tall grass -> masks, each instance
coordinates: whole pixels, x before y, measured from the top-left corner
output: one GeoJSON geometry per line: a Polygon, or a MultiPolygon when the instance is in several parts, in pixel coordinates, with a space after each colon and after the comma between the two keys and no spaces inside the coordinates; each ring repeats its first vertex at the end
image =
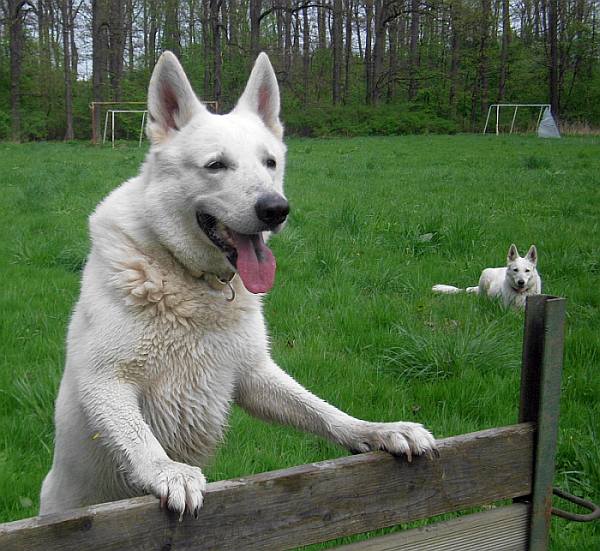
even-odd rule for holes
{"type": "MultiPolygon", "coordinates": [[[[429,291],[433,284],[475,285],[482,267],[502,265],[511,241],[524,250],[533,243],[537,244],[545,292],[568,298],[568,318],[556,484],[600,502],[600,451],[597,440],[600,423],[600,360],[599,225],[600,189],[596,181],[600,168],[599,141],[594,137],[547,141],[517,136],[423,136],[318,140],[290,139],[287,187],[293,210],[288,228],[271,242],[278,261],[277,283],[265,303],[275,359],[305,386],[353,415],[372,420],[412,420],[425,423],[439,437],[516,422],[523,315],[472,295],[437,296],[429,291]]],[[[70,312],[78,294],[79,276],[88,251],[87,216],[106,193],[138,170],[144,152],[126,145],[113,151],[80,144],[0,145],[0,168],[2,175],[0,265],[3,290],[0,299],[0,521],[35,515],[41,481],[51,462],[53,404],[64,361],[64,338],[70,312]]],[[[235,408],[227,438],[207,472],[211,481],[338,456],[346,452],[322,440],[287,428],[265,425],[235,408]]],[[[600,549],[600,526],[553,521],[553,549],[600,549]]]]}

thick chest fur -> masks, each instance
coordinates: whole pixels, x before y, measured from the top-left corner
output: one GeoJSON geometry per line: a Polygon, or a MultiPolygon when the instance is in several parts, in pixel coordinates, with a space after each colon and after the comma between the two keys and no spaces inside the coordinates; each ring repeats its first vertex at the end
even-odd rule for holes
{"type": "Polygon", "coordinates": [[[140,392],[140,405],[143,417],[167,453],[172,459],[198,465],[204,465],[223,436],[231,404],[234,399],[237,382],[241,370],[253,360],[254,351],[242,338],[225,339],[217,333],[195,332],[187,328],[181,328],[166,334],[154,333],[146,335],[131,362],[121,368],[121,376],[135,378],[140,392]]]}
{"type": "Polygon", "coordinates": [[[114,280],[117,284],[124,327],[135,328],[133,338],[125,341],[126,359],[117,363],[118,377],[133,382],[139,390],[142,415],[161,445],[172,459],[196,465],[204,464],[222,438],[240,374],[267,353],[266,335],[258,299],[249,296],[238,280],[233,282],[237,289],[235,302],[227,302],[222,292],[216,292],[203,283],[189,277],[170,266],[138,258],[122,262],[114,280]]]}

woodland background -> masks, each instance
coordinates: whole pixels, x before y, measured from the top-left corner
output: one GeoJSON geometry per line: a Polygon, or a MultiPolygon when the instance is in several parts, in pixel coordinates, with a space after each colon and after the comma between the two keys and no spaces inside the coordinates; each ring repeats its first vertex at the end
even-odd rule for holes
{"type": "MultiPolygon", "coordinates": [[[[168,48],[178,55],[201,99],[218,101],[221,112],[231,108],[242,89],[254,58],[261,49],[270,54],[283,92],[283,116],[288,133],[306,136],[480,131],[490,102],[549,102],[562,127],[600,125],[599,1],[593,0],[188,0],[180,2],[172,0],[0,0],[0,140],[90,139],[90,101],[144,101],[150,73],[161,51],[168,48]]],[[[123,138],[139,129],[139,117],[129,117],[119,123],[123,138]]]]}

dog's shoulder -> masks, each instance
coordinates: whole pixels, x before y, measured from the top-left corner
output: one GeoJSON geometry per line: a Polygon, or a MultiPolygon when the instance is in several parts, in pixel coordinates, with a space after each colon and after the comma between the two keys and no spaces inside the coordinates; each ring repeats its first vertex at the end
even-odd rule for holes
{"type": "Polygon", "coordinates": [[[493,268],[486,268],[482,271],[479,282],[480,292],[484,293],[489,296],[496,296],[502,292],[502,288],[505,278],[506,272],[506,268],[503,267],[493,268]]]}

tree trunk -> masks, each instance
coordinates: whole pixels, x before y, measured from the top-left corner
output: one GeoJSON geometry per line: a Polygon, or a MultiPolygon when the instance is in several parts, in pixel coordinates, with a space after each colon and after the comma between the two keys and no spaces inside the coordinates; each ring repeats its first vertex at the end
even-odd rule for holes
{"type": "Polygon", "coordinates": [[[460,20],[459,9],[456,5],[456,2],[452,2],[450,10],[451,23],[452,27],[451,50],[451,59],[449,79],[450,80],[449,99],[450,113],[451,111],[452,116],[456,116],[456,91],[458,83],[458,76],[460,64],[460,20]]]}
{"type": "Polygon", "coordinates": [[[239,39],[238,34],[238,20],[239,16],[240,4],[235,0],[229,0],[229,8],[230,12],[229,19],[229,43],[235,47],[240,45],[237,44],[239,39]]]}
{"type": "Polygon", "coordinates": [[[350,88],[350,69],[352,54],[352,30],[353,8],[353,0],[345,0],[345,71],[343,101],[345,104],[348,99],[350,88]]]}
{"type": "Polygon", "coordinates": [[[47,2],[43,0],[37,1],[38,29],[38,41],[40,54],[38,60],[38,68],[39,82],[44,84],[40,88],[42,99],[42,105],[46,134],[50,137],[50,130],[48,121],[51,110],[53,93],[52,95],[49,84],[51,82],[52,64],[50,45],[50,36],[48,10],[47,2]]]}
{"type": "Polygon", "coordinates": [[[65,91],[65,105],[66,127],[64,140],[74,140],[73,122],[73,102],[72,87],[71,64],[70,41],[70,13],[72,13],[72,0],[61,0],[60,6],[62,18],[63,48],[64,81],[65,91]]]}
{"type": "Polygon", "coordinates": [[[303,100],[303,104],[307,106],[309,93],[308,91],[309,87],[310,65],[310,26],[308,12],[309,8],[305,7],[303,10],[303,26],[302,30],[303,34],[302,61],[303,89],[302,94],[303,100]]]}
{"type": "Polygon", "coordinates": [[[128,70],[131,74],[134,69],[134,58],[133,35],[133,0],[127,0],[127,28],[128,52],[128,70]]]}
{"type": "Polygon", "coordinates": [[[165,10],[165,16],[164,37],[163,41],[165,49],[172,51],[176,55],[177,59],[181,57],[181,40],[179,22],[179,0],[168,0],[164,2],[165,10]]]}
{"type": "Polygon", "coordinates": [[[251,63],[254,63],[254,61],[260,52],[260,26],[261,22],[260,18],[262,7],[262,0],[249,0],[249,7],[250,29],[250,47],[251,63]]]}
{"type": "Polygon", "coordinates": [[[203,57],[203,65],[204,69],[203,80],[203,97],[206,99],[211,98],[212,94],[211,85],[211,58],[211,42],[210,38],[211,34],[210,15],[210,0],[202,0],[202,35],[203,57]]]}
{"type": "Polygon", "coordinates": [[[552,114],[557,119],[559,115],[559,100],[558,77],[558,20],[557,16],[558,8],[558,0],[548,0],[548,30],[550,57],[549,62],[549,94],[552,114]]]}
{"type": "Polygon", "coordinates": [[[327,47],[326,40],[326,11],[324,7],[317,7],[317,15],[318,37],[318,48],[323,50],[327,47]]]}
{"type": "Polygon", "coordinates": [[[419,57],[419,37],[420,19],[419,8],[420,0],[411,0],[411,14],[410,37],[409,60],[409,79],[408,98],[411,102],[416,98],[418,91],[418,84],[417,73],[419,69],[420,62],[419,57]]]}
{"type": "Polygon", "coordinates": [[[150,24],[148,42],[148,49],[149,53],[148,60],[149,64],[148,66],[151,71],[156,63],[156,41],[158,30],[158,0],[150,0],[150,24]]]}
{"type": "Polygon", "coordinates": [[[341,103],[341,73],[343,54],[343,17],[342,0],[333,0],[332,41],[333,70],[332,73],[332,100],[334,105],[341,103]]]}
{"type": "Polygon", "coordinates": [[[75,21],[77,13],[73,11],[73,1],[71,0],[69,3],[68,17],[69,23],[69,36],[70,46],[71,68],[71,75],[72,81],[76,81],[78,74],[78,68],[79,58],[76,39],[75,38],[75,21]]]}
{"type": "Polygon", "coordinates": [[[396,18],[390,22],[388,29],[389,55],[389,73],[387,91],[387,101],[391,102],[394,98],[396,94],[396,79],[398,68],[398,22],[396,18]]]}
{"type": "Polygon", "coordinates": [[[381,89],[384,70],[383,63],[384,62],[386,26],[385,22],[386,11],[384,5],[384,0],[375,0],[374,4],[375,10],[374,27],[375,31],[373,51],[372,74],[372,84],[371,103],[377,105],[381,98],[381,89]]]}
{"type": "Polygon", "coordinates": [[[487,48],[489,32],[491,9],[491,4],[490,0],[481,0],[481,6],[482,10],[481,15],[479,33],[479,45],[477,81],[473,92],[472,109],[472,120],[474,125],[477,116],[476,101],[477,91],[479,91],[480,106],[479,115],[484,115],[488,109],[489,97],[488,66],[488,55],[487,48]]]}
{"type": "MultiPolygon", "coordinates": [[[[93,0],[92,5],[92,63],[93,67],[92,84],[92,96],[94,102],[102,102],[104,99],[104,87],[106,80],[106,72],[108,57],[108,49],[106,11],[106,3],[101,0],[93,0]]],[[[93,143],[99,143],[100,137],[101,116],[100,109],[97,108],[93,110],[92,132],[92,139],[93,143]]]]}
{"type": "Polygon", "coordinates": [[[9,47],[10,53],[10,93],[11,115],[11,137],[12,141],[19,142],[21,139],[21,112],[20,108],[21,84],[21,75],[22,53],[24,37],[23,38],[22,3],[18,0],[8,0],[8,8],[10,43],[9,47]]]}
{"type": "Polygon", "coordinates": [[[285,77],[285,83],[291,83],[292,75],[291,76],[292,60],[292,9],[291,0],[285,0],[285,9],[283,13],[284,41],[284,47],[283,66],[285,77]]]}
{"type": "Polygon", "coordinates": [[[149,17],[148,0],[143,0],[143,30],[144,58],[144,66],[148,71],[149,67],[149,17]]]}
{"type": "Polygon", "coordinates": [[[502,43],[500,61],[500,72],[498,96],[498,101],[501,102],[504,100],[505,96],[506,83],[508,74],[508,53],[510,41],[510,23],[509,0],[502,0],[502,43]]]}
{"type": "Polygon", "coordinates": [[[366,27],[365,38],[365,54],[364,58],[365,62],[366,96],[366,103],[371,105],[373,89],[372,56],[371,52],[373,9],[373,0],[366,0],[365,3],[366,27]]]}
{"type": "Polygon", "coordinates": [[[220,105],[222,98],[222,64],[221,41],[220,11],[222,0],[210,0],[210,15],[212,39],[213,67],[213,96],[215,101],[220,105]]]}
{"type": "Polygon", "coordinates": [[[354,5],[354,13],[357,39],[359,52],[359,57],[362,61],[363,59],[362,34],[361,30],[359,14],[359,3],[357,0],[354,5]]]}
{"type": "Polygon", "coordinates": [[[113,101],[121,101],[121,89],[123,74],[123,63],[125,43],[125,9],[124,0],[111,0],[109,8],[109,71],[111,88],[113,101]]]}
{"type": "Polygon", "coordinates": [[[300,56],[300,31],[301,27],[299,11],[295,10],[293,16],[293,42],[292,47],[293,61],[297,61],[300,56]]]}

